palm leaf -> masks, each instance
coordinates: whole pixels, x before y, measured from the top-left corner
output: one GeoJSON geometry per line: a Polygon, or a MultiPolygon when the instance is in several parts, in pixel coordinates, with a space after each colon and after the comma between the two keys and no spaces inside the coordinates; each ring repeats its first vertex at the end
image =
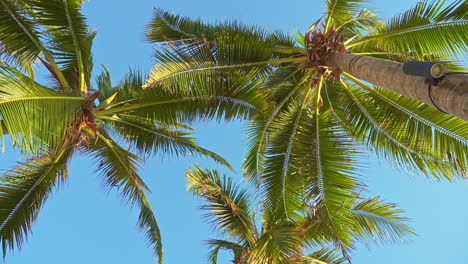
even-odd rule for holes
{"type": "Polygon", "coordinates": [[[91,46],[95,33],[89,30],[85,19],[80,10],[82,5],[82,0],[53,0],[49,1],[33,1],[35,13],[34,14],[35,19],[47,29],[46,34],[48,35],[50,44],[55,56],[59,59],[65,73],[73,88],[82,93],[87,92],[90,84],[90,78],[92,69],[91,46]]]}
{"type": "Polygon", "coordinates": [[[378,24],[374,32],[367,36],[350,43],[347,47],[352,49],[353,52],[359,52],[363,50],[380,50],[389,53],[416,54],[421,58],[425,56],[430,55],[441,58],[447,58],[463,56],[468,54],[468,48],[466,44],[468,39],[468,16],[462,12],[468,7],[466,0],[459,0],[443,9],[444,0],[433,0],[420,2],[413,8],[393,18],[387,23],[378,24]]]}
{"type": "Polygon", "coordinates": [[[342,264],[346,263],[346,259],[345,259],[341,257],[337,254],[336,250],[332,250],[323,249],[316,251],[306,256],[301,257],[299,263],[304,264],[342,264]]]}
{"type": "MultiPolygon", "coordinates": [[[[186,78],[187,75],[206,74],[205,72],[227,72],[234,70],[245,70],[249,71],[253,68],[260,69],[259,73],[267,71],[272,68],[270,64],[294,61],[294,59],[279,59],[284,56],[274,50],[279,46],[291,47],[295,45],[290,39],[279,33],[269,33],[259,27],[246,26],[234,21],[221,23],[213,26],[205,24],[199,20],[194,20],[180,16],[176,16],[161,10],[156,10],[154,17],[148,28],[147,35],[149,41],[157,43],[162,42],[165,46],[160,50],[154,51],[157,63],[150,76],[147,85],[151,86],[163,80],[173,80],[174,84],[195,78],[186,78]]],[[[176,88],[169,85],[172,90],[176,88]]]]}
{"type": "Polygon", "coordinates": [[[251,211],[248,197],[246,191],[241,189],[231,181],[233,180],[225,177],[221,178],[217,171],[204,170],[195,166],[187,172],[186,175],[188,181],[187,190],[191,191],[194,195],[203,198],[207,204],[201,208],[210,212],[208,216],[213,217],[213,222],[216,223],[216,229],[226,233],[237,240],[242,243],[246,243],[253,245],[256,239],[257,233],[253,220],[250,216],[251,211]]]}
{"type": "Polygon", "coordinates": [[[331,103],[336,114],[349,134],[359,142],[366,144],[377,153],[386,157],[396,165],[411,171],[419,171],[427,175],[431,174],[437,178],[442,177],[450,179],[457,175],[463,175],[466,164],[466,122],[451,117],[452,122],[440,117],[440,113],[421,103],[387,91],[379,90],[373,91],[368,88],[366,92],[343,84],[335,85],[336,90],[344,91],[339,101],[335,100],[331,103]]]}
{"type": "Polygon", "coordinates": [[[326,14],[325,29],[327,30],[330,26],[335,25],[340,25],[344,24],[360,10],[362,9],[360,3],[364,2],[364,0],[326,0],[326,14]]]}
{"type": "Polygon", "coordinates": [[[304,183],[303,176],[297,170],[297,164],[294,163],[296,155],[299,154],[297,149],[300,145],[298,138],[300,135],[300,130],[303,125],[307,110],[306,106],[310,101],[310,96],[304,95],[301,103],[300,99],[292,100],[289,104],[289,108],[281,113],[271,124],[269,130],[270,130],[264,156],[262,173],[260,177],[264,206],[267,210],[264,217],[269,222],[273,222],[280,219],[296,219],[298,211],[302,208],[305,195],[301,188],[304,183]]]}
{"type": "Polygon", "coordinates": [[[241,261],[242,256],[245,254],[246,248],[241,245],[229,241],[223,240],[222,240],[211,239],[207,241],[207,243],[212,249],[210,253],[208,255],[208,259],[211,264],[217,264],[218,262],[218,258],[219,250],[223,249],[224,250],[228,250],[232,252],[235,261],[241,261]]]}
{"type": "Polygon", "coordinates": [[[174,155],[178,156],[197,155],[201,155],[212,158],[214,160],[226,166],[232,170],[231,166],[228,162],[218,155],[210,151],[199,146],[198,145],[194,138],[190,137],[188,133],[180,130],[176,130],[166,125],[153,122],[150,120],[139,117],[128,115],[121,115],[113,117],[105,117],[104,120],[109,121],[111,125],[118,135],[125,139],[133,148],[143,155],[152,155],[158,153],[164,155],[174,155]]]}
{"type": "Polygon", "coordinates": [[[13,144],[19,146],[20,150],[26,153],[35,154],[43,147],[52,147],[59,143],[67,132],[69,125],[75,121],[76,116],[81,109],[81,105],[83,100],[81,97],[68,97],[42,86],[13,68],[0,62],[0,114],[6,129],[9,133],[13,144]]]}
{"type": "Polygon", "coordinates": [[[203,90],[194,91],[190,95],[190,90],[182,92],[174,91],[168,91],[159,87],[155,87],[144,89],[142,87],[144,76],[140,73],[135,71],[128,74],[117,89],[117,94],[113,104],[106,109],[96,113],[97,116],[104,115],[110,115],[123,113],[150,119],[156,122],[163,122],[167,124],[173,125],[182,121],[191,121],[203,119],[223,119],[246,118],[254,113],[258,112],[266,106],[265,95],[258,93],[259,81],[252,81],[251,78],[255,73],[244,75],[240,73],[236,73],[234,78],[228,80],[216,79],[216,86],[210,86],[203,90]],[[215,93],[215,88],[221,89],[215,93]]]}
{"type": "Polygon", "coordinates": [[[250,253],[246,263],[257,264],[270,263],[274,264],[287,263],[300,249],[302,244],[297,235],[298,233],[294,224],[290,223],[283,223],[279,222],[274,224],[266,229],[258,240],[255,246],[250,253]]]}
{"type": "Polygon", "coordinates": [[[51,54],[42,42],[40,29],[33,19],[28,16],[28,10],[21,1],[1,0],[0,3],[0,19],[2,23],[0,26],[0,50],[1,58],[6,61],[14,64],[20,68],[26,70],[31,77],[34,76],[34,65],[37,61],[38,57],[42,53],[48,62],[58,75],[61,82],[65,82],[51,54]]]}
{"type": "Polygon", "coordinates": [[[54,151],[42,156],[34,158],[26,162],[22,163],[16,168],[0,178],[0,243],[3,249],[3,255],[5,256],[8,249],[12,251],[15,247],[19,248],[27,237],[32,225],[37,219],[40,210],[53,188],[59,183],[66,179],[67,175],[67,163],[72,153],[72,148],[65,144],[61,150],[54,151]]]}
{"type": "Polygon", "coordinates": [[[91,145],[89,149],[99,164],[99,170],[102,174],[105,184],[110,187],[115,187],[120,189],[123,197],[131,202],[132,205],[135,204],[140,207],[140,212],[138,222],[138,226],[145,234],[149,244],[152,245],[155,255],[158,259],[158,263],[162,264],[163,258],[161,235],[155,216],[148,200],[145,195],[146,186],[138,174],[137,170],[139,165],[138,157],[122,148],[106,135],[102,133],[98,133],[98,138],[95,144],[91,145]]]}
{"type": "Polygon", "coordinates": [[[401,216],[402,210],[396,209],[396,204],[386,203],[380,200],[379,197],[369,199],[363,199],[362,201],[358,201],[350,208],[353,214],[356,222],[355,229],[358,236],[365,239],[367,241],[371,241],[377,238],[382,242],[389,241],[395,243],[400,242],[404,242],[407,237],[415,234],[412,228],[406,223],[407,219],[401,216]]]}

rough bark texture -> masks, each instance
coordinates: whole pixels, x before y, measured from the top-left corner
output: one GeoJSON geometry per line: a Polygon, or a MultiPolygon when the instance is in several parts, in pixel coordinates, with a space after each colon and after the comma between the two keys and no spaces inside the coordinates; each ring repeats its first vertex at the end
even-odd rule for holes
{"type": "Polygon", "coordinates": [[[435,85],[431,87],[425,82],[425,78],[416,76],[405,75],[402,69],[403,64],[388,60],[359,55],[340,53],[330,53],[325,60],[327,66],[337,67],[350,74],[360,79],[423,102],[448,113],[468,121],[468,74],[456,73],[450,73],[445,76],[435,85]]]}

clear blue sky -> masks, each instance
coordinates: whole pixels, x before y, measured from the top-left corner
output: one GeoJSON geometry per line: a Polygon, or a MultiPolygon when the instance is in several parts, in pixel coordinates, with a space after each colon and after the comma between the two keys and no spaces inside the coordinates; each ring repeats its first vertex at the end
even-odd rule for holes
{"type": "MultiPolygon", "coordinates": [[[[70,180],[52,195],[44,207],[32,234],[22,250],[6,257],[7,264],[34,263],[65,264],[101,263],[105,264],[154,263],[151,250],[145,245],[144,236],[136,230],[137,210],[130,210],[118,197],[116,193],[104,191],[94,171],[95,164],[87,158],[74,159],[70,167],[70,180]]],[[[322,14],[324,6],[321,0],[239,0],[235,1],[211,0],[142,0],[134,1],[122,0],[106,1],[93,0],[84,6],[90,25],[98,31],[94,49],[96,67],[103,63],[109,67],[116,83],[130,66],[139,66],[145,70],[151,67],[151,46],[142,41],[143,28],[150,18],[153,7],[161,7],[167,10],[211,21],[228,18],[237,18],[243,21],[262,25],[271,30],[280,29],[285,31],[304,30],[322,14]]],[[[419,235],[411,242],[404,245],[374,247],[360,246],[355,253],[353,263],[363,264],[418,263],[430,264],[451,263],[465,263],[468,259],[468,229],[466,225],[468,218],[468,184],[462,181],[452,184],[435,182],[420,175],[406,175],[391,168],[383,160],[379,161],[370,154],[367,172],[369,189],[372,194],[380,195],[388,201],[397,202],[408,213],[419,235]]],[[[149,159],[142,170],[143,176],[153,191],[150,198],[156,212],[164,237],[165,263],[173,264],[192,263],[206,263],[207,248],[202,241],[216,236],[202,217],[202,212],[196,208],[201,204],[185,191],[185,179],[183,173],[194,160],[204,166],[216,167],[212,163],[198,159],[179,159],[166,157],[149,159]]],[[[197,125],[197,134],[202,145],[224,156],[239,171],[243,156],[244,137],[242,133],[242,122],[197,125]]],[[[387,17],[413,5],[417,0],[393,0],[379,1],[373,0],[371,6],[380,8],[380,12],[387,17]]],[[[0,168],[11,168],[17,156],[8,151],[0,159],[0,168]]],[[[223,263],[230,264],[229,255],[223,255],[223,263]]]]}

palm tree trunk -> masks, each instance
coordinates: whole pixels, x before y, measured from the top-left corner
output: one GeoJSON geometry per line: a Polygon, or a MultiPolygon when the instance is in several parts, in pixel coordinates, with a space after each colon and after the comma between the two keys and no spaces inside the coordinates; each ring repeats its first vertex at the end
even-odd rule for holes
{"type": "Polygon", "coordinates": [[[341,53],[332,53],[325,59],[326,65],[339,68],[344,71],[360,79],[425,103],[435,107],[443,111],[468,121],[468,74],[458,73],[451,73],[442,78],[436,85],[430,85],[426,83],[424,77],[406,75],[402,69],[403,64],[398,62],[366,56],[360,55],[341,53]]]}

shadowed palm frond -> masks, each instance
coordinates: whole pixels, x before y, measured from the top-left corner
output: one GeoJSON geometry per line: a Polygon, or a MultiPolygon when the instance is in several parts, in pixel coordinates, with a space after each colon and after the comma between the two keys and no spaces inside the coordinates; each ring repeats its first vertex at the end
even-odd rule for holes
{"type": "Polygon", "coordinates": [[[23,10],[24,6],[17,1],[7,0],[0,0],[0,21],[2,21],[0,28],[0,59],[12,64],[27,72],[29,76],[34,77],[34,65],[40,53],[43,52],[46,57],[51,58],[40,38],[40,32],[37,25],[35,25],[33,20],[27,16],[23,10]]]}
{"type": "Polygon", "coordinates": [[[254,221],[251,217],[251,213],[250,202],[246,191],[241,189],[228,178],[219,176],[217,171],[205,170],[195,166],[185,174],[188,181],[187,190],[191,191],[194,195],[202,198],[206,201],[206,205],[202,206],[202,209],[209,211],[208,216],[212,217],[217,229],[226,233],[240,242],[240,243],[253,245],[255,243],[257,232],[254,221]]]}
{"type": "Polygon", "coordinates": [[[304,264],[343,264],[347,262],[347,260],[343,258],[334,250],[321,249],[321,250],[316,251],[313,253],[308,255],[301,258],[300,257],[299,263],[304,264]]]}
{"type": "Polygon", "coordinates": [[[263,235],[258,240],[249,255],[247,263],[257,264],[270,263],[285,263],[301,250],[302,243],[297,234],[296,226],[292,223],[287,222],[283,223],[279,222],[272,225],[264,227],[263,235]]]}
{"type": "Polygon", "coordinates": [[[86,93],[89,88],[93,62],[91,55],[91,46],[95,33],[88,28],[85,18],[81,12],[82,1],[72,0],[52,0],[48,1],[32,1],[34,12],[34,18],[47,29],[48,40],[54,55],[58,60],[63,72],[74,89],[81,94],[86,93]]]}

